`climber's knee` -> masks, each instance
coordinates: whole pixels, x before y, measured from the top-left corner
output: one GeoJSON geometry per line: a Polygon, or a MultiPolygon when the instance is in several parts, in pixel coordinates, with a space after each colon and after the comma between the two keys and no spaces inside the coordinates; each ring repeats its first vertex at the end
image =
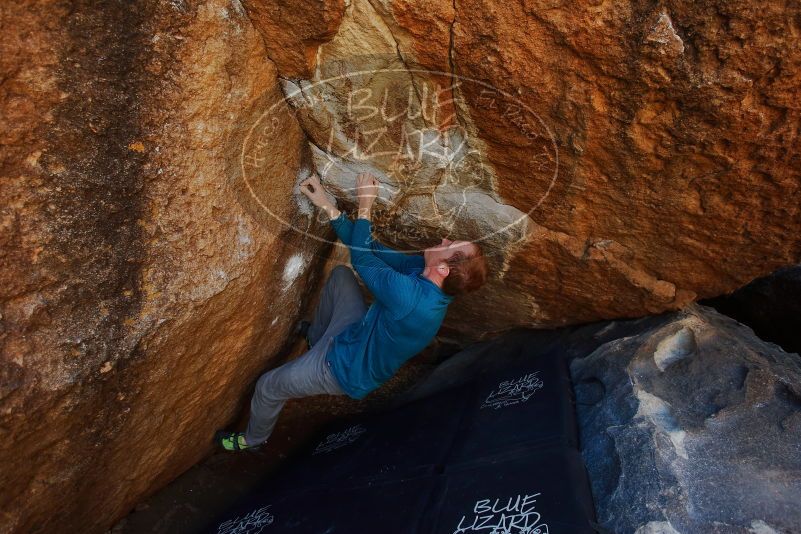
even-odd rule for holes
{"type": "Polygon", "coordinates": [[[261,405],[272,402],[275,402],[280,400],[276,395],[276,389],[274,381],[275,369],[262,375],[257,381],[251,405],[252,408],[256,408],[261,405]]]}
{"type": "Polygon", "coordinates": [[[330,276],[331,279],[355,279],[352,269],[345,265],[336,265],[332,270],[330,276]]]}

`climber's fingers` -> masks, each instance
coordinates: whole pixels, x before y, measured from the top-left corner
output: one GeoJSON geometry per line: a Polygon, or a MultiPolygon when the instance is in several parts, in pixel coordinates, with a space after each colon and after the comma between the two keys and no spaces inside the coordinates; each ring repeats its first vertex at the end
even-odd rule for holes
{"type": "Polygon", "coordinates": [[[378,196],[379,186],[379,182],[371,173],[359,173],[356,178],[356,194],[357,198],[374,200],[378,196]]]}
{"type": "Polygon", "coordinates": [[[362,186],[366,185],[371,186],[379,186],[380,184],[379,180],[375,176],[370,173],[361,173],[357,175],[357,185],[362,185],[362,186]]]}
{"type": "Polygon", "coordinates": [[[308,195],[312,192],[311,185],[309,179],[303,180],[305,181],[300,182],[299,187],[301,192],[308,195]]]}
{"type": "Polygon", "coordinates": [[[299,184],[301,191],[305,191],[314,192],[320,188],[321,186],[319,178],[315,173],[311,175],[299,184]]]}
{"type": "Polygon", "coordinates": [[[374,178],[371,173],[364,172],[366,173],[359,173],[357,176],[357,183],[361,185],[367,184],[371,184],[374,178]]]}
{"type": "Polygon", "coordinates": [[[307,196],[316,193],[321,187],[319,179],[316,175],[313,175],[299,183],[299,187],[302,193],[306,194],[307,196]]]}

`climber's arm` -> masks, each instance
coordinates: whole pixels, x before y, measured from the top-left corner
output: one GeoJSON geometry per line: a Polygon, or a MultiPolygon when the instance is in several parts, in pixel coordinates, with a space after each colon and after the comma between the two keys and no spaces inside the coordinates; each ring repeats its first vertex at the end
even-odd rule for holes
{"type": "Polygon", "coordinates": [[[403,253],[392,249],[374,240],[371,244],[372,250],[376,256],[394,269],[404,274],[408,274],[415,269],[424,269],[425,263],[423,256],[418,254],[412,255],[403,253]]]}
{"type": "Polygon", "coordinates": [[[308,178],[299,184],[300,191],[316,206],[325,211],[329,218],[331,224],[340,240],[346,245],[350,244],[353,224],[343,213],[338,210],[325,188],[320,182],[318,175],[313,175],[308,178]]]}
{"type": "Polygon", "coordinates": [[[378,180],[367,172],[357,176],[357,197],[359,201],[358,219],[353,224],[350,248],[352,265],[375,298],[389,309],[397,318],[405,315],[414,304],[415,286],[413,279],[397,271],[375,254],[373,248],[372,229],[370,220],[372,205],[377,195],[378,187],[378,180]]]}
{"type": "Polygon", "coordinates": [[[325,188],[320,182],[319,177],[315,174],[311,174],[308,178],[302,181],[299,185],[299,189],[314,205],[323,209],[331,219],[336,218],[340,213],[325,188]]]}
{"type": "Polygon", "coordinates": [[[372,249],[372,239],[371,224],[369,219],[360,217],[353,225],[352,238],[349,248],[351,255],[351,263],[356,271],[375,298],[390,309],[397,318],[405,315],[413,304],[415,289],[413,280],[395,269],[377,256],[372,249]]]}
{"type": "MultiPolygon", "coordinates": [[[[317,206],[325,211],[329,217],[331,225],[341,242],[347,245],[351,244],[354,223],[343,213],[339,211],[330,199],[317,176],[314,175],[300,183],[300,190],[317,206]]],[[[424,268],[424,261],[422,255],[407,255],[385,246],[377,241],[371,241],[370,247],[378,258],[394,269],[408,275],[412,270],[424,268]]]]}
{"type": "MultiPolygon", "coordinates": [[[[370,238],[369,247],[378,259],[400,273],[409,274],[416,269],[422,270],[425,266],[424,260],[421,255],[408,255],[392,249],[370,238]]],[[[347,245],[351,245],[354,225],[345,215],[337,211],[335,216],[331,216],[331,224],[341,241],[347,245]]],[[[357,186],[357,197],[359,197],[359,217],[365,217],[369,219],[374,196],[366,203],[357,186]]],[[[356,181],[364,186],[369,178],[372,187],[376,189],[374,193],[377,197],[377,187],[378,181],[371,175],[365,173],[358,176],[356,181]]]]}
{"type": "MultiPolygon", "coordinates": [[[[415,269],[422,269],[426,266],[422,255],[408,255],[392,249],[375,240],[371,240],[370,246],[375,256],[394,269],[404,274],[408,274],[415,269]]],[[[330,221],[331,225],[339,238],[345,245],[350,245],[352,241],[352,235],[354,224],[345,214],[340,212],[338,216],[330,221]]]]}
{"type": "Polygon", "coordinates": [[[330,223],[341,242],[346,245],[351,245],[351,239],[354,223],[343,213],[340,211],[336,217],[330,219],[330,223]]]}

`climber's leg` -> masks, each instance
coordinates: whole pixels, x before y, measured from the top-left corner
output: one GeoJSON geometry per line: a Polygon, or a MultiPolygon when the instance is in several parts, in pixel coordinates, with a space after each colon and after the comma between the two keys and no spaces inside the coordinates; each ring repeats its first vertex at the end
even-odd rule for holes
{"type": "Polygon", "coordinates": [[[308,340],[310,344],[314,345],[325,336],[332,336],[342,331],[346,326],[363,318],[366,311],[364,300],[354,273],[350,268],[344,265],[339,265],[333,269],[322,291],[319,303],[308,331],[308,340]]]}
{"type": "Polygon", "coordinates": [[[354,273],[350,268],[342,265],[333,269],[322,291],[321,298],[308,332],[312,348],[300,357],[260,376],[252,398],[250,418],[244,439],[247,446],[256,446],[266,441],[271,434],[281,410],[288,399],[323,394],[341,395],[345,394],[326,362],[325,356],[333,338],[349,325],[362,319],[366,312],[366,307],[354,273]]]}
{"type": "Polygon", "coordinates": [[[330,336],[323,339],[302,356],[262,375],[258,380],[252,400],[250,417],[245,437],[246,445],[253,446],[261,444],[271,435],[280,412],[288,399],[322,394],[339,395],[344,394],[326,361],[325,354],[332,338],[330,336]]]}

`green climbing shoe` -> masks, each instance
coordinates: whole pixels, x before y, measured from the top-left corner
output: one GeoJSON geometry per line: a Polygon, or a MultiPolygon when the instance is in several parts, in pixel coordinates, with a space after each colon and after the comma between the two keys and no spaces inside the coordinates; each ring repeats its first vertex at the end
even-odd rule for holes
{"type": "Polygon", "coordinates": [[[240,432],[218,431],[215,436],[215,442],[221,446],[224,450],[234,452],[245,450],[253,451],[258,449],[259,445],[251,446],[245,442],[245,432],[240,432]]]}

